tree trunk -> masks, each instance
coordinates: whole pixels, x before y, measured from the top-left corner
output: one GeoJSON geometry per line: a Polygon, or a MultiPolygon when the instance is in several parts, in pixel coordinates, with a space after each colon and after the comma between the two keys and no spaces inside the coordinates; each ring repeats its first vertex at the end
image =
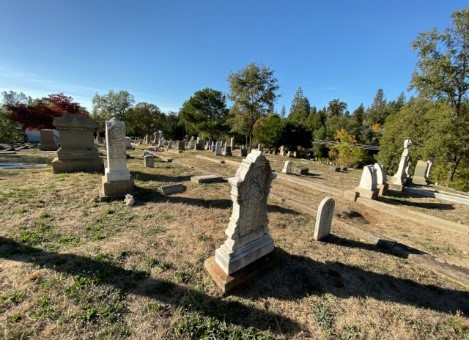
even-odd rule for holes
{"type": "Polygon", "coordinates": [[[448,182],[452,182],[454,180],[454,176],[457,168],[461,159],[462,158],[459,158],[455,155],[453,155],[451,164],[447,179],[448,182]]]}

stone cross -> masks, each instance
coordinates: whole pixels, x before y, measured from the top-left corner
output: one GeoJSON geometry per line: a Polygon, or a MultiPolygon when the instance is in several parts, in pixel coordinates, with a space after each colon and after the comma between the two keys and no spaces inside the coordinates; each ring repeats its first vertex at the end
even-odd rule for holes
{"type": "Polygon", "coordinates": [[[331,227],[332,220],[334,215],[335,203],[334,199],[330,197],[325,197],[321,202],[318,208],[318,212],[315,225],[314,232],[314,240],[318,241],[325,238],[330,235],[331,227]]]}
{"type": "Polygon", "coordinates": [[[228,179],[231,186],[231,196],[233,203],[233,208],[229,223],[225,233],[228,237],[224,244],[215,251],[215,262],[224,272],[229,275],[243,268],[249,264],[266,255],[274,250],[274,242],[269,234],[267,214],[267,200],[270,190],[271,182],[275,177],[268,161],[261,151],[255,150],[250,153],[242,162],[236,173],[235,177],[228,179]]]}

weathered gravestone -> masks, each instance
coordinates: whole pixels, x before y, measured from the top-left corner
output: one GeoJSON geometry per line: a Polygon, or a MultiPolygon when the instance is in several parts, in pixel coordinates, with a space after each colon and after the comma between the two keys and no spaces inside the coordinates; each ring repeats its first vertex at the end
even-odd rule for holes
{"type": "Polygon", "coordinates": [[[318,241],[323,239],[329,236],[331,231],[331,226],[335,207],[335,203],[334,199],[330,197],[325,197],[321,202],[319,206],[314,230],[314,240],[318,241]]]}
{"type": "Polygon", "coordinates": [[[239,153],[240,157],[246,157],[248,153],[247,152],[247,148],[243,146],[241,146],[239,150],[239,153]]]}
{"type": "Polygon", "coordinates": [[[289,174],[293,173],[292,172],[292,162],[290,161],[285,161],[282,171],[282,173],[289,174]]]}
{"type": "Polygon", "coordinates": [[[413,184],[424,185],[428,185],[429,183],[429,178],[427,177],[428,167],[429,169],[429,165],[428,161],[418,160],[416,166],[413,177],[412,178],[412,182],[413,184]]]}
{"type": "Polygon", "coordinates": [[[222,146],[221,143],[222,145],[221,141],[217,141],[215,145],[215,152],[214,150],[215,155],[221,155],[222,146]]]}
{"type": "Polygon", "coordinates": [[[217,284],[223,291],[227,291],[246,280],[246,276],[250,276],[247,268],[256,268],[249,271],[252,275],[265,261],[268,256],[274,249],[274,242],[268,232],[267,201],[272,181],[275,177],[268,161],[261,151],[255,150],[250,153],[242,162],[234,177],[228,180],[231,186],[231,197],[233,201],[233,208],[229,223],[225,233],[228,237],[224,244],[216,250],[215,256],[206,260],[205,267],[217,284]]]}
{"type": "Polygon", "coordinates": [[[129,137],[125,137],[125,145],[126,149],[135,149],[132,146],[132,139],[129,137]]]}
{"type": "Polygon", "coordinates": [[[393,176],[390,185],[391,188],[395,190],[402,191],[404,186],[407,185],[410,180],[409,174],[408,173],[408,169],[410,165],[409,149],[412,143],[411,139],[406,139],[404,142],[404,149],[402,153],[397,173],[393,176]]]}
{"type": "Polygon", "coordinates": [[[359,193],[360,197],[364,197],[372,199],[376,199],[378,194],[377,183],[376,171],[373,165],[368,165],[363,167],[363,170],[359,186],[355,188],[355,191],[359,193]]]}
{"type": "Polygon", "coordinates": [[[57,153],[57,157],[52,161],[53,173],[92,172],[98,172],[103,173],[104,169],[104,164],[94,144],[94,139],[93,132],[98,128],[98,124],[91,119],[83,115],[75,114],[67,114],[63,116],[54,118],[53,124],[59,132],[60,136],[60,147],[57,153]]]}
{"type": "Polygon", "coordinates": [[[227,146],[229,145],[225,146],[224,156],[231,157],[232,155],[232,150],[231,146],[227,146]]]}
{"type": "Polygon", "coordinates": [[[154,164],[155,156],[152,154],[148,154],[144,156],[144,167],[154,168],[154,164]]]}
{"type": "Polygon", "coordinates": [[[106,143],[107,161],[108,165],[105,170],[105,174],[102,178],[102,186],[100,192],[100,196],[101,200],[106,200],[110,198],[125,197],[126,194],[132,193],[134,184],[126,164],[126,143],[125,130],[125,126],[124,122],[113,119],[106,121],[106,143]]]}
{"type": "Polygon", "coordinates": [[[40,143],[38,146],[39,149],[43,151],[57,151],[58,149],[58,145],[55,140],[54,131],[55,130],[49,129],[41,129],[40,132],[40,143]]]}
{"type": "Polygon", "coordinates": [[[383,165],[379,163],[375,163],[374,166],[376,173],[376,180],[378,191],[378,195],[382,196],[386,194],[388,189],[387,176],[385,169],[383,165]]]}
{"type": "Polygon", "coordinates": [[[177,149],[178,151],[182,151],[185,150],[185,142],[184,140],[182,141],[177,141],[177,149]]]}

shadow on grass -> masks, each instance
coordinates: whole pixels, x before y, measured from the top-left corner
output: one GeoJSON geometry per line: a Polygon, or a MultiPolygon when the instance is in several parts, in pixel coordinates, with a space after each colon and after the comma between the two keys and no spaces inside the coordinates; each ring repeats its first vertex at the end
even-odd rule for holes
{"type": "Polygon", "coordinates": [[[166,176],[159,174],[155,174],[138,171],[130,171],[132,178],[139,181],[145,182],[152,181],[168,183],[171,182],[183,182],[190,181],[190,180],[192,176],[191,175],[181,176],[166,176]]]}
{"type": "Polygon", "coordinates": [[[399,199],[399,198],[408,197],[424,198],[421,196],[409,196],[404,196],[398,196],[398,198],[386,197],[380,196],[376,199],[381,202],[394,205],[409,206],[417,207],[426,209],[447,210],[453,210],[455,209],[453,204],[440,203],[426,202],[412,202],[399,199]]]}
{"type": "MultiPolygon", "coordinates": [[[[451,313],[461,312],[469,316],[469,291],[450,290],[432,285],[421,284],[412,280],[366,270],[358,266],[344,264],[340,262],[317,262],[308,257],[292,255],[276,247],[274,255],[278,264],[267,272],[254,278],[249,282],[233,290],[230,294],[253,300],[271,297],[287,300],[297,300],[312,295],[330,294],[345,299],[352,297],[367,298],[430,309],[440,312],[451,313]]],[[[111,285],[123,292],[146,296],[177,307],[184,301],[191,301],[186,307],[199,312],[204,315],[247,327],[252,326],[262,330],[269,329],[287,334],[297,333],[301,328],[299,324],[285,316],[268,311],[247,307],[241,303],[212,297],[190,288],[178,285],[172,282],[149,277],[146,272],[125,269],[113,263],[73,254],[62,254],[46,251],[21,244],[12,239],[0,237],[0,258],[29,263],[60,272],[87,277],[97,278],[99,283],[111,285]]]]}
{"type": "Polygon", "coordinates": [[[288,300],[296,300],[312,295],[332,294],[338,298],[346,299],[352,297],[366,298],[370,297],[377,300],[390,302],[424,308],[446,313],[454,313],[460,311],[469,316],[469,291],[444,289],[433,285],[421,284],[409,279],[399,278],[392,275],[372,272],[359,267],[338,262],[317,262],[308,257],[292,255],[280,249],[276,248],[279,264],[268,272],[255,278],[248,284],[233,291],[232,295],[253,299],[272,297],[288,300]]]}
{"type": "MultiPolygon", "coordinates": [[[[134,196],[136,199],[136,205],[143,205],[149,202],[163,202],[176,203],[196,206],[211,209],[209,208],[227,209],[232,207],[232,200],[226,199],[207,199],[187,197],[177,196],[165,196],[158,192],[156,188],[152,189],[150,188],[136,187],[134,196]]],[[[294,210],[276,205],[268,204],[268,212],[277,212],[287,214],[299,215],[300,213],[294,210]]]]}
{"type": "Polygon", "coordinates": [[[43,151],[46,155],[36,154],[32,155],[26,154],[21,154],[21,151],[16,154],[8,155],[0,155],[0,163],[24,163],[29,165],[32,164],[46,164],[51,165],[53,159],[56,155],[56,151],[43,151]]]}
{"type": "Polygon", "coordinates": [[[40,249],[21,244],[12,239],[0,237],[0,258],[29,263],[55,271],[88,278],[93,278],[99,284],[111,285],[125,294],[129,293],[151,298],[172,306],[175,308],[182,307],[192,311],[196,311],[205,316],[209,316],[224,322],[240,325],[244,327],[254,327],[260,330],[269,330],[283,334],[293,334],[302,330],[299,324],[285,316],[272,312],[249,307],[235,301],[227,301],[222,298],[213,297],[196,290],[176,284],[170,281],[150,277],[147,273],[142,271],[125,269],[111,262],[73,254],[63,254],[44,251],[40,249]]]}

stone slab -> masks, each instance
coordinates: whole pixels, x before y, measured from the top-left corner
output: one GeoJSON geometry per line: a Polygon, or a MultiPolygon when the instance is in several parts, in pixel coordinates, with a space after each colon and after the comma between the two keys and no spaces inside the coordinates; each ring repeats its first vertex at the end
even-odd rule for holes
{"type": "Polygon", "coordinates": [[[356,187],[354,190],[359,193],[359,196],[365,198],[373,199],[373,200],[377,199],[379,190],[378,189],[370,190],[365,189],[360,187],[356,187]]]}
{"type": "Polygon", "coordinates": [[[75,172],[98,173],[104,173],[104,163],[102,159],[90,160],[74,160],[60,161],[57,157],[52,161],[53,173],[71,173],[75,172]]]}
{"type": "Polygon", "coordinates": [[[193,176],[191,177],[191,181],[197,183],[197,184],[212,183],[224,182],[226,181],[223,177],[214,175],[201,175],[199,176],[193,176]]]}
{"type": "Polygon", "coordinates": [[[309,169],[307,167],[303,166],[298,166],[293,169],[293,173],[299,175],[308,175],[309,171],[309,169]]]}
{"type": "Polygon", "coordinates": [[[389,184],[387,183],[383,183],[385,184],[378,184],[377,186],[378,190],[378,194],[379,196],[383,196],[387,194],[389,188],[389,184]]]}
{"type": "Polygon", "coordinates": [[[159,188],[158,191],[162,193],[164,195],[170,195],[183,192],[187,189],[186,188],[184,185],[180,184],[175,184],[171,185],[166,185],[159,188]]]}
{"type": "Polygon", "coordinates": [[[126,180],[107,182],[103,176],[102,182],[102,186],[99,193],[101,201],[106,201],[117,198],[124,198],[126,194],[131,194],[134,188],[134,184],[133,180],[126,180]]]}
{"type": "Polygon", "coordinates": [[[279,262],[280,257],[275,249],[274,251],[260,258],[243,268],[234,273],[227,275],[215,261],[215,257],[213,256],[209,258],[205,261],[204,266],[212,278],[224,294],[250,280],[254,277],[266,272],[279,262]]]}

